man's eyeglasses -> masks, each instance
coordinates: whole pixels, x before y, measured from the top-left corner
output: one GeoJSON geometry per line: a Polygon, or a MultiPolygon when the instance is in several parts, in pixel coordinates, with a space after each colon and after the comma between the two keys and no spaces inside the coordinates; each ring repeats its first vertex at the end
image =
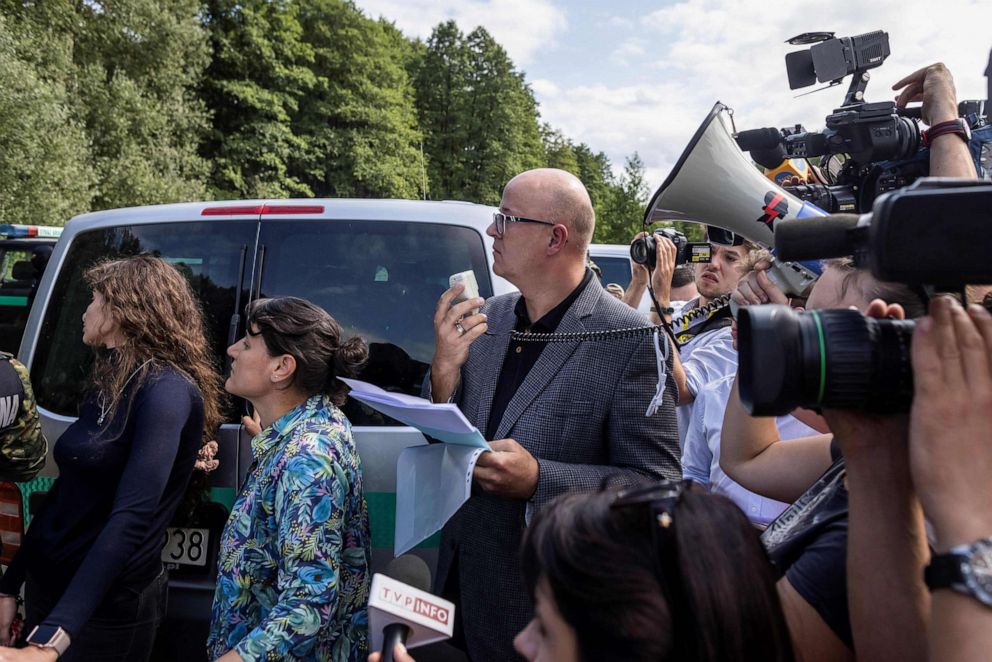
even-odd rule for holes
{"type": "Polygon", "coordinates": [[[549,225],[555,225],[554,223],[546,221],[533,219],[517,216],[508,215],[498,211],[493,213],[493,221],[495,225],[496,233],[501,236],[505,233],[507,222],[526,223],[549,225]]]}

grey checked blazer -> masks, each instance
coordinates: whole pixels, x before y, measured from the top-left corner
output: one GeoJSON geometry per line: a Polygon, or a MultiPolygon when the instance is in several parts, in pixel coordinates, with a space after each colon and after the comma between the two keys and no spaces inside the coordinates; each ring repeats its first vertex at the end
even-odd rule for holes
{"type": "MultiPolygon", "coordinates": [[[[644,416],[657,384],[656,360],[651,336],[603,341],[548,344],[507,407],[495,438],[514,438],[538,459],[541,477],[529,507],[538,509],[567,491],[599,489],[604,476],[616,476],[611,484],[633,483],[649,479],[682,478],[675,409],[676,388],[669,356],[667,386],[662,406],[653,417],[644,416]]],[[[499,662],[516,659],[511,639],[528,623],[533,611],[519,568],[518,551],[524,530],[527,502],[491,496],[476,488],[472,496],[443,529],[436,578],[436,591],[456,601],[472,661],[499,662]],[[444,591],[450,574],[456,574],[457,594],[444,591]]],[[[488,317],[489,331],[474,342],[463,370],[456,401],[466,416],[478,429],[485,431],[497,382],[515,322],[514,306],[520,295],[515,293],[490,299],[483,308],[488,317]]],[[[562,319],[558,332],[576,332],[645,326],[646,318],[612,296],[593,278],[562,319]]]]}

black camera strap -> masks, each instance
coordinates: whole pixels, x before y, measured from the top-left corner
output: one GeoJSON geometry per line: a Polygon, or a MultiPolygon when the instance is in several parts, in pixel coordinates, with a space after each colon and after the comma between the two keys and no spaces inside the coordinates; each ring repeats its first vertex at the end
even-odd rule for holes
{"type": "MultiPolygon", "coordinates": [[[[715,299],[705,306],[693,308],[670,323],[678,343],[684,343],[701,333],[729,326],[732,322],[732,316],[729,305],[731,295],[725,295],[715,299]]],[[[510,331],[511,340],[521,342],[563,343],[599,341],[630,338],[649,335],[657,331],[667,332],[666,325],[649,325],[645,326],[590,331],[539,333],[516,331],[510,331]]]]}
{"type": "Polygon", "coordinates": [[[730,326],[733,318],[730,308],[730,295],[724,295],[713,300],[707,305],[691,309],[677,319],[672,322],[676,338],[680,344],[684,344],[703,333],[730,326]]]}

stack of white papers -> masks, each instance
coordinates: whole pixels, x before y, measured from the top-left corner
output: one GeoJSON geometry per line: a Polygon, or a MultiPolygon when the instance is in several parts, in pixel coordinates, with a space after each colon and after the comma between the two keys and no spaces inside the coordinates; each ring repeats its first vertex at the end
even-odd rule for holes
{"type": "Polygon", "coordinates": [[[436,404],[422,398],[399,393],[389,392],[369,383],[353,379],[339,378],[352,388],[349,396],[444,443],[406,448],[398,458],[396,481],[396,517],[394,547],[395,556],[401,555],[438,531],[470,497],[474,466],[480,454],[490,450],[483,436],[465,417],[456,405],[448,403],[436,404]]]}

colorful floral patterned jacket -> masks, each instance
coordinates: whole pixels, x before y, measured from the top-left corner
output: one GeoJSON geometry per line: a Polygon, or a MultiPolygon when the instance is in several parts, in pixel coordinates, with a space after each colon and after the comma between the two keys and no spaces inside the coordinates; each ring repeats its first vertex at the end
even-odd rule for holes
{"type": "Polygon", "coordinates": [[[337,662],[364,660],[367,653],[367,610],[371,540],[362,485],[361,465],[347,418],[327,397],[318,394],[285,415],[252,440],[254,462],[221,537],[218,570],[208,648],[211,661],[233,648],[245,660],[326,660],[337,662]]]}

